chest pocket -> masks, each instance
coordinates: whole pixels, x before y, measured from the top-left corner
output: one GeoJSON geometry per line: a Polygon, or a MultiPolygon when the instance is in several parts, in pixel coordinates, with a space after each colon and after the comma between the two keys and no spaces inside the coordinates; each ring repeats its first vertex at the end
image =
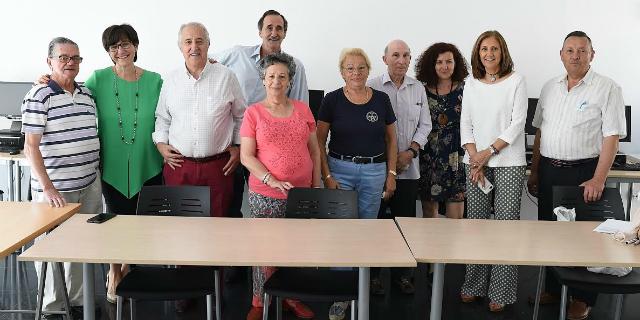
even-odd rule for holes
{"type": "Polygon", "coordinates": [[[601,125],[602,119],[601,110],[598,105],[594,104],[587,104],[580,110],[575,110],[575,116],[571,125],[575,128],[594,129],[599,129],[601,125]]]}

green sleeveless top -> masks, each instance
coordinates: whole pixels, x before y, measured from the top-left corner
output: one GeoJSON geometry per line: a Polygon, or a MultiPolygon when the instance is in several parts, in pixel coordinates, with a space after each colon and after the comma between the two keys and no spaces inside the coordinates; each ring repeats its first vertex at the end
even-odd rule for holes
{"type": "Polygon", "coordinates": [[[112,67],[94,71],[84,85],[92,91],[97,107],[98,131],[101,147],[101,154],[102,180],[112,186],[127,198],[131,198],[139,192],[144,182],[160,173],[162,168],[163,160],[152,140],[155,121],[155,112],[162,84],[162,80],[159,74],[145,70],[139,78],[138,83],[127,81],[115,76],[112,67]],[[115,95],[114,80],[116,81],[120,105],[124,140],[130,142],[133,137],[134,117],[134,111],[136,104],[136,91],[138,91],[137,106],[137,124],[135,138],[132,144],[126,144],[122,139],[117,108],[118,103],[115,95]]]}

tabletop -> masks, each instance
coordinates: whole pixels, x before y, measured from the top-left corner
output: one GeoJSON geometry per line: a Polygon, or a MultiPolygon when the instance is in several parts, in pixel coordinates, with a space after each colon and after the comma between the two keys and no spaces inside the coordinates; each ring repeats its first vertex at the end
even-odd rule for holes
{"type": "Polygon", "coordinates": [[[611,235],[603,234],[592,231],[600,222],[570,222],[517,220],[501,221],[497,220],[395,218],[414,256],[418,262],[494,264],[564,266],[640,266],[640,247],[626,245],[612,239],[611,235]]]}
{"type": "Polygon", "coordinates": [[[102,224],[88,224],[83,217],[73,217],[48,235],[46,239],[37,243],[20,256],[21,260],[103,263],[152,264],[205,265],[230,266],[280,266],[357,267],[411,267],[417,264],[393,220],[309,219],[274,219],[132,216],[118,216],[102,224]]]}
{"type": "Polygon", "coordinates": [[[71,203],[61,208],[52,208],[46,203],[20,202],[8,202],[4,201],[0,203],[0,245],[0,257],[3,257],[13,252],[18,248],[67,219],[79,210],[81,204],[71,203]]]}

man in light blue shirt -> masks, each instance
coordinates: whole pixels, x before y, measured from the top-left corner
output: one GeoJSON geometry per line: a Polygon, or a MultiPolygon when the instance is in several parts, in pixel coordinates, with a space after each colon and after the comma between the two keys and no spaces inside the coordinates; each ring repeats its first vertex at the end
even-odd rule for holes
{"type": "MultiPolygon", "coordinates": [[[[267,10],[258,21],[259,36],[262,38],[262,43],[254,46],[235,46],[220,53],[214,54],[215,59],[219,62],[228,67],[235,73],[240,83],[248,105],[261,101],[267,96],[257,67],[258,63],[264,56],[282,51],[281,46],[282,42],[286,36],[288,25],[287,21],[284,16],[274,10],[267,10]]],[[[292,99],[304,101],[307,105],[309,102],[309,97],[306,76],[304,67],[301,61],[295,58],[296,70],[288,96],[292,99]]]]}
{"type": "MultiPolygon", "coordinates": [[[[393,40],[385,47],[383,59],[388,68],[386,72],[379,76],[370,79],[366,84],[372,88],[387,93],[390,99],[395,114],[397,118],[397,141],[398,145],[396,191],[390,199],[381,203],[379,217],[391,218],[398,216],[404,216],[415,217],[418,191],[418,180],[420,176],[418,155],[419,151],[427,142],[427,138],[432,128],[430,112],[428,105],[425,87],[418,81],[406,75],[411,61],[411,53],[407,44],[401,40],[393,40]],[[386,216],[387,206],[391,211],[391,217],[386,216]]],[[[392,274],[400,273],[395,281],[399,284],[401,291],[406,294],[413,293],[414,289],[411,279],[413,269],[405,268],[394,268],[392,274]]],[[[371,293],[380,294],[384,293],[382,284],[378,277],[379,270],[371,270],[371,293]]]]}

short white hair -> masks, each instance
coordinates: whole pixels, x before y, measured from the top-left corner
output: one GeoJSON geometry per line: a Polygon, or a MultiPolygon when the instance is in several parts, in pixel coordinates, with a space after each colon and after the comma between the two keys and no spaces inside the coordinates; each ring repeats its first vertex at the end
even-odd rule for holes
{"type": "Polygon", "coordinates": [[[179,30],[178,37],[178,44],[180,47],[182,40],[182,32],[185,28],[190,27],[195,27],[201,29],[203,32],[206,40],[209,45],[211,43],[208,31],[204,25],[202,23],[198,22],[187,22],[189,23],[182,24],[179,30]]]}

